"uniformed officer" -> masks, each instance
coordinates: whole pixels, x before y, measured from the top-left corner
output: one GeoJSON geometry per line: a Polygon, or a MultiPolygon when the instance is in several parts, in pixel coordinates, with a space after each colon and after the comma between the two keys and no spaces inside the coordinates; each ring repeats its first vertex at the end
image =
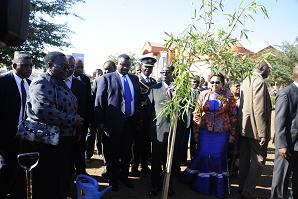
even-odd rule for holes
{"type": "Polygon", "coordinates": [[[138,168],[141,162],[141,171],[145,173],[149,173],[151,171],[148,167],[148,159],[151,153],[150,139],[149,138],[150,121],[148,121],[150,114],[148,106],[149,102],[148,96],[150,89],[152,85],[156,84],[156,80],[150,76],[152,72],[154,65],[157,61],[154,57],[148,56],[144,56],[140,59],[141,69],[141,73],[139,74],[139,78],[141,94],[141,98],[140,119],[141,117],[140,128],[136,131],[134,150],[134,158],[132,168],[132,176],[139,176],[140,174],[138,168]]]}

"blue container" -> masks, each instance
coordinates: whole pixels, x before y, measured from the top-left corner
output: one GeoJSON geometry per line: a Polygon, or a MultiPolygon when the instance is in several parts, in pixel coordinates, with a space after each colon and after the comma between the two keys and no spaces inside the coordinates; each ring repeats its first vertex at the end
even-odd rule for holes
{"type": "Polygon", "coordinates": [[[86,175],[81,174],[77,176],[76,181],[77,195],[77,199],[101,199],[106,192],[112,188],[111,186],[108,187],[104,189],[104,190],[100,192],[99,189],[98,182],[93,178],[87,175],[86,175]]]}

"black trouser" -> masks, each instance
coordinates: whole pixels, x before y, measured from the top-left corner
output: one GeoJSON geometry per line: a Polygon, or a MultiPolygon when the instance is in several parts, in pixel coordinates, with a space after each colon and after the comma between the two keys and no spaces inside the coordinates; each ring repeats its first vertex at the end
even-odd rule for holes
{"type": "Polygon", "coordinates": [[[99,130],[94,127],[92,127],[88,133],[86,137],[86,158],[89,159],[93,156],[94,150],[95,141],[96,141],[96,145],[97,149],[99,155],[102,154],[102,137],[101,139],[102,134],[99,130]]]}
{"type": "MultiPolygon", "coordinates": [[[[0,170],[0,199],[5,198],[7,194],[11,195],[12,197],[16,197],[16,195],[20,193],[18,189],[20,187],[15,183],[19,183],[18,175],[17,175],[20,169],[21,169],[18,165],[17,161],[18,145],[19,147],[18,140],[16,139],[12,139],[10,140],[6,140],[7,143],[6,146],[1,147],[0,154],[4,159],[5,160],[5,164],[0,170]]],[[[21,197],[18,198],[22,199],[21,197]]]]}
{"type": "Polygon", "coordinates": [[[85,128],[82,133],[82,137],[74,143],[74,155],[75,153],[74,160],[74,165],[76,170],[76,174],[82,174],[86,173],[85,153],[86,147],[86,140],[87,128],[85,128]]]}
{"type": "Polygon", "coordinates": [[[136,170],[141,162],[142,169],[143,168],[148,166],[147,163],[151,153],[151,146],[149,136],[149,132],[150,128],[149,123],[144,121],[143,126],[142,128],[137,131],[136,130],[135,139],[135,143],[133,149],[134,154],[133,167],[136,170]]]}
{"type": "Polygon", "coordinates": [[[289,198],[290,194],[289,189],[288,191],[289,179],[292,174],[292,193],[293,199],[297,199],[298,197],[298,151],[292,152],[290,157],[286,159],[283,157],[279,155],[278,150],[277,148],[275,151],[275,158],[274,163],[273,176],[271,190],[271,199],[280,199],[289,198]]]}
{"type": "Polygon", "coordinates": [[[113,132],[108,136],[103,134],[103,151],[106,162],[107,167],[107,171],[111,182],[118,182],[119,178],[124,179],[128,179],[129,167],[132,154],[132,150],[131,150],[133,138],[134,128],[135,127],[133,118],[126,118],[123,129],[118,132],[113,132]]]}
{"type": "Polygon", "coordinates": [[[32,171],[32,181],[33,199],[65,199],[67,194],[69,193],[70,188],[72,171],[73,161],[73,147],[76,137],[60,137],[58,146],[54,146],[35,142],[23,142],[21,148],[22,153],[29,152],[39,152],[39,160],[38,164],[32,171]]]}

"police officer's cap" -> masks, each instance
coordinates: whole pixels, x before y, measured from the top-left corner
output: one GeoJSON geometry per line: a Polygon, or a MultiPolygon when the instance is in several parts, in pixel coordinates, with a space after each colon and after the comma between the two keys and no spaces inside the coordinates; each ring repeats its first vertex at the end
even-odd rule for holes
{"type": "Polygon", "coordinates": [[[141,58],[140,61],[142,65],[147,66],[152,66],[153,67],[157,60],[155,58],[151,56],[145,56],[141,58]]]}

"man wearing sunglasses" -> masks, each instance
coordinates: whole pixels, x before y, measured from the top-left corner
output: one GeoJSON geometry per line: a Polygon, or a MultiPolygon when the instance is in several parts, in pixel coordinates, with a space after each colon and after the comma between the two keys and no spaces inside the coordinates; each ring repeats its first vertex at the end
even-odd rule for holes
{"type": "Polygon", "coordinates": [[[16,183],[17,159],[16,160],[19,144],[15,137],[16,136],[17,128],[18,124],[22,121],[24,113],[26,98],[28,91],[29,85],[31,81],[28,79],[31,74],[32,70],[32,60],[31,56],[28,52],[20,51],[15,51],[12,66],[12,71],[0,75],[0,108],[1,112],[0,117],[0,123],[1,127],[6,129],[5,132],[2,128],[2,132],[0,136],[0,156],[3,156],[4,161],[4,165],[0,172],[0,198],[4,198],[8,195],[12,198],[16,196],[17,191],[13,189],[16,183]]]}
{"type": "Polygon", "coordinates": [[[265,80],[269,75],[270,70],[268,62],[262,61],[255,69],[252,75],[244,80],[241,86],[240,109],[242,112],[242,129],[240,139],[240,156],[239,179],[239,191],[243,198],[253,198],[257,197],[254,195],[257,181],[260,176],[265,165],[268,143],[271,137],[270,127],[271,125],[271,104],[270,97],[265,80]]]}

